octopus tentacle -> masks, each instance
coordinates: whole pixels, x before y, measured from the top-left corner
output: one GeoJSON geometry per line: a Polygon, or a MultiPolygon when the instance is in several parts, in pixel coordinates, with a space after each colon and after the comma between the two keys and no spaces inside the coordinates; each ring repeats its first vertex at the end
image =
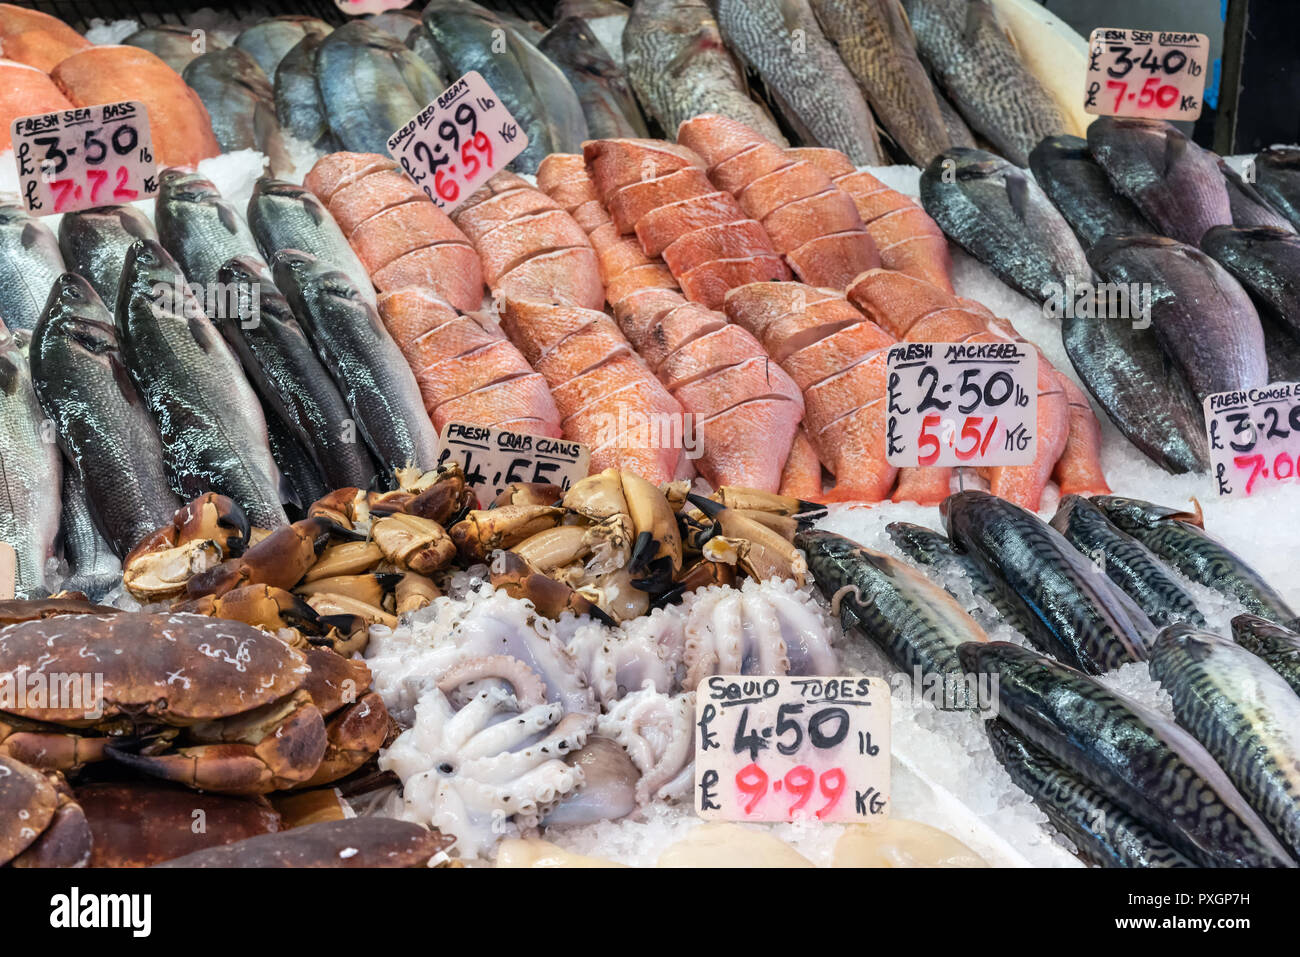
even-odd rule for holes
{"type": "Polygon", "coordinates": [[[448,669],[438,682],[436,687],[446,695],[466,683],[491,678],[501,679],[510,684],[521,707],[529,708],[547,701],[546,687],[539,676],[524,661],[508,655],[490,655],[466,659],[448,669]]]}

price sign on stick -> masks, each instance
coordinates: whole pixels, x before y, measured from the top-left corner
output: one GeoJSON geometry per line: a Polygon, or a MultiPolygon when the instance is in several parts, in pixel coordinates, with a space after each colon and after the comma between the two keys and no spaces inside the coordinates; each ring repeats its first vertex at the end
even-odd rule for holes
{"type": "Polygon", "coordinates": [[[566,489],[589,473],[590,450],[580,443],[451,421],[445,425],[440,436],[438,465],[458,463],[465,473],[468,484],[485,506],[509,485],[516,483],[548,483],[566,489]]]}
{"type": "Polygon", "coordinates": [[[1209,47],[1208,37],[1204,34],[1099,28],[1090,37],[1084,108],[1089,114],[1157,119],[1194,121],[1201,115],[1209,47]]]}
{"type": "Polygon", "coordinates": [[[890,694],[883,679],[860,677],[814,677],[712,676],[696,689],[695,808],[701,818],[746,821],[781,821],[868,822],[887,818],[890,783],[890,694]]]}
{"type": "Polygon", "coordinates": [[[1037,351],[1026,343],[998,341],[985,343],[900,343],[890,348],[887,358],[887,412],[886,451],[888,464],[900,467],[936,467],[1023,465],[1032,463],[1037,450],[1037,351]]]}
{"type": "Polygon", "coordinates": [[[527,147],[528,139],[522,128],[480,74],[474,70],[464,75],[387,140],[388,149],[415,183],[444,211],[450,213],[495,173],[504,168],[527,147]]]}
{"type": "Polygon", "coordinates": [[[11,132],[21,194],[29,212],[41,216],[65,213],[106,205],[116,205],[153,197],[159,190],[148,114],[144,105],[136,100],[24,117],[12,121],[11,132]]]}
{"type": "Polygon", "coordinates": [[[5,542],[0,542],[0,600],[12,600],[15,595],[16,567],[16,553],[13,547],[5,542]]]}
{"type": "Polygon", "coordinates": [[[1259,389],[1213,394],[1205,397],[1204,406],[1213,473],[1219,495],[1248,496],[1268,487],[1295,483],[1300,462],[1300,383],[1280,382],[1259,389]]]}

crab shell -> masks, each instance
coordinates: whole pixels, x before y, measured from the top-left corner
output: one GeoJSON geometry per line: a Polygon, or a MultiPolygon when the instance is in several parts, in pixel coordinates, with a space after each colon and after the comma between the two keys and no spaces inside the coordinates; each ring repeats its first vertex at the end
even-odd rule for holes
{"type": "Polygon", "coordinates": [[[21,854],[35,842],[51,824],[59,803],[57,791],[44,774],[20,762],[0,755],[0,865],[6,864],[21,854]]]}
{"type": "Polygon", "coordinates": [[[87,600],[64,597],[54,597],[43,599],[30,600],[14,599],[0,601],[0,627],[22,622],[75,614],[111,615],[120,613],[119,609],[109,606],[93,604],[87,600]]]}
{"type": "Polygon", "coordinates": [[[320,822],[269,835],[261,836],[191,854],[159,866],[181,868],[236,867],[397,868],[426,866],[434,856],[446,850],[453,842],[451,838],[409,822],[379,817],[361,817],[344,820],[320,822]]]}

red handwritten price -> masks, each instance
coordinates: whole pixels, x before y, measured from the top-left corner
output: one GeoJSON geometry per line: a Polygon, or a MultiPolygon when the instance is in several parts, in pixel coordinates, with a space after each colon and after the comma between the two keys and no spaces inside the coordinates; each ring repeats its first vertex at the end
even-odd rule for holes
{"type": "Polygon", "coordinates": [[[799,765],[791,769],[773,787],[769,793],[769,775],[756,763],[751,763],[736,773],[735,782],[736,789],[749,799],[745,806],[745,814],[750,815],[766,795],[783,791],[796,798],[785,811],[786,816],[792,817],[812,799],[815,788],[819,788],[821,793],[828,801],[814,813],[819,821],[826,817],[835,807],[843,796],[847,782],[847,778],[843,769],[838,767],[825,771],[819,776],[807,765],[799,765]]]}

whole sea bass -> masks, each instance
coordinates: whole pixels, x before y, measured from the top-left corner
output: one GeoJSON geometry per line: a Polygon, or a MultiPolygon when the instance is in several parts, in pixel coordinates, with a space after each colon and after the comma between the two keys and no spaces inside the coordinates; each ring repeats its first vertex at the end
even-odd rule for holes
{"type": "Polygon", "coordinates": [[[277,118],[284,131],[311,144],[323,152],[334,152],[338,150],[316,79],[318,54],[323,38],[320,34],[309,33],[283,57],[273,79],[273,93],[277,118]]]}
{"type": "Polygon", "coordinates": [[[121,275],[128,249],[138,240],[158,238],[153,224],[148,217],[133,206],[108,206],[64,214],[59,225],[58,239],[66,269],[88,280],[112,316],[115,312],[121,275]]]}
{"type": "Polygon", "coordinates": [[[374,453],[388,480],[396,469],[410,467],[428,470],[437,465],[438,439],[424,406],[416,379],[376,312],[344,274],[312,256],[292,249],[275,254],[272,261],[275,284],[284,294],[334,378],[353,415],[358,433],[374,453]]]}
{"type": "Polygon", "coordinates": [[[359,20],[352,20],[335,30],[323,39],[316,54],[316,78],[325,112],[335,137],[344,150],[387,154],[387,138],[438,96],[444,88],[441,80],[425,62],[394,37],[359,20]]]}
{"type": "Polygon", "coordinates": [[[57,445],[44,429],[45,416],[38,400],[27,361],[14,336],[0,322],[0,490],[0,540],[10,545],[16,553],[15,598],[34,598],[48,594],[46,564],[54,554],[61,514],[60,492],[62,463],[57,445]]]}
{"type": "Polygon", "coordinates": [[[373,305],[377,298],[368,273],[335,220],[318,198],[302,186],[264,177],[257,181],[248,205],[247,221],[264,259],[269,260],[279,251],[289,249],[307,252],[346,274],[363,297],[373,305]]]}
{"type": "Polygon", "coordinates": [[[216,324],[239,357],[249,380],[260,393],[270,421],[272,414],[302,446],[331,489],[347,487],[369,488],[375,476],[375,467],[364,444],[355,435],[350,411],[327,369],[322,364],[283,295],[275,288],[266,265],[256,257],[238,257],[225,264],[218,273],[221,284],[256,292],[256,321],[246,321],[242,315],[216,324]]]}
{"type": "Polygon", "coordinates": [[[956,708],[977,708],[956,650],[964,643],[988,641],[984,632],[953,598],[914,569],[892,557],[865,548],[844,537],[820,529],[797,532],[794,543],[807,554],[809,568],[817,584],[847,628],[860,627],[898,669],[908,674],[939,675],[954,693],[956,708]]]}
{"type": "Polygon", "coordinates": [[[1284,627],[1256,615],[1244,614],[1232,618],[1231,625],[1233,638],[1239,644],[1263,660],[1286,681],[1295,692],[1300,696],[1300,635],[1294,629],[1297,623],[1292,621],[1291,627],[1284,627]]]}
{"type": "Polygon", "coordinates": [[[1150,662],[1151,674],[1171,696],[1176,719],[1202,743],[1281,842],[1300,860],[1300,698],[1266,663],[1233,641],[1182,624],[1166,628],[1154,642],[1150,662]]]}
{"type": "Polygon", "coordinates": [[[1279,624],[1288,625],[1296,619],[1295,613],[1269,584],[1241,558],[1206,533],[1199,508],[1193,513],[1136,499],[1116,496],[1101,496],[1093,500],[1116,525],[1142,542],[1155,554],[1185,576],[1240,602],[1246,611],[1279,624]]]}
{"type": "Polygon", "coordinates": [[[1206,867],[1294,867],[1289,855],[1203,747],[1183,729],[1139,703],[1116,693],[1081,672],[1023,647],[1005,642],[964,644],[959,654],[966,669],[998,678],[1000,718],[1031,743],[1104,792],[1195,864],[1206,867]]]}
{"type": "Polygon", "coordinates": [[[1032,625],[1026,637],[1047,652],[1088,673],[1098,674],[1146,657],[1146,643],[1157,631],[1141,609],[1055,530],[1032,513],[985,492],[969,490],[950,496],[941,507],[950,540],[961,550],[971,555],[986,577],[1001,589],[1006,600],[1021,607],[1021,618],[1032,625]]]}
{"type": "Polygon", "coordinates": [[[256,395],[245,379],[238,361],[183,283],[178,283],[180,268],[159,243],[145,240],[134,245],[128,253],[117,317],[123,356],[132,378],[157,421],[172,486],[186,501],[211,490],[235,500],[256,527],[272,529],[285,524],[279,475],[268,446],[266,424],[256,395]]]}
{"type": "Polygon", "coordinates": [[[286,176],[293,168],[276,114],[274,93],[270,78],[251,55],[236,47],[204,53],[186,66],[183,75],[185,82],[198,93],[210,117],[213,131],[224,153],[254,148],[269,157],[272,173],[286,176]]]}
{"type": "Polygon", "coordinates": [[[251,55],[268,77],[273,77],[284,56],[306,36],[324,37],[334,30],[329,24],[317,18],[305,16],[278,16],[266,19],[242,31],[233,44],[251,55]]]}
{"type": "Polygon", "coordinates": [[[1091,863],[1103,867],[1184,868],[1194,866],[1185,857],[1101,790],[1091,785],[1020,735],[1005,721],[997,719],[984,723],[993,753],[1017,785],[1028,794],[1054,825],[1065,834],[1091,863]]]}
{"type": "Polygon", "coordinates": [[[647,138],[649,134],[635,99],[621,70],[611,58],[584,20],[576,18],[567,18],[558,22],[541,41],[538,48],[558,66],[573,87],[582,106],[590,138],[647,138]]]}
{"type": "Polygon", "coordinates": [[[1262,325],[1248,294],[1224,268],[1199,249],[1161,236],[1107,237],[1092,248],[1088,258],[1099,274],[1112,283],[1150,290],[1150,324],[1162,348],[1179,365],[1199,400],[1210,394],[1262,386],[1268,382],[1268,365],[1262,325]]]}
{"type": "Polygon", "coordinates": [[[66,270],[56,237],[44,223],[28,214],[22,206],[12,203],[0,203],[0,319],[21,347],[25,347],[31,332],[43,311],[55,279],[66,270]]]}
{"type": "Polygon", "coordinates": [[[1029,157],[1029,167],[1039,185],[1068,222],[1085,249],[1090,248],[1104,237],[1154,234],[1154,230],[1131,201],[1115,192],[1104,170],[1093,161],[1086,139],[1069,135],[1047,137],[1034,148],[1029,157]]]}
{"type": "Polygon", "coordinates": [[[190,282],[210,292],[216,291],[219,269],[228,260],[237,256],[258,254],[257,242],[235,208],[225,201],[213,183],[199,174],[180,169],[166,169],[159,175],[160,191],[156,200],[155,217],[159,241],[177,262],[190,282]]]}
{"type": "Polygon", "coordinates": [[[900,0],[811,0],[811,7],[825,35],[862,88],[871,107],[887,133],[917,166],[924,167],[936,154],[956,144],[950,134],[935,89],[918,56],[915,37],[900,0]]]}
{"type": "Polygon", "coordinates": [[[1026,165],[1030,151],[1045,137],[1065,132],[1065,121],[1054,99],[1024,65],[1010,40],[1000,27],[988,0],[904,0],[920,54],[973,131],[987,138],[1001,154],[1019,166],[1026,165]]]}
{"type": "Polygon", "coordinates": [[[742,123],[783,147],[788,144],[768,112],[750,97],[743,76],[724,43],[718,25],[705,0],[636,0],[623,37],[628,80],[648,114],[658,123],[665,137],[673,140],[681,123],[703,113],[717,113],[742,123]]]}
{"type": "Polygon", "coordinates": [[[453,79],[473,70],[479,72],[504,103],[529,138],[528,146],[509,166],[517,172],[533,173],[548,154],[581,152],[581,144],[588,136],[580,99],[560,70],[514,29],[485,8],[468,0],[431,0],[422,14],[425,35],[453,79]]]}
{"type": "Polygon", "coordinates": [[[130,378],[121,351],[114,319],[89,284],[79,276],[67,273],[58,280],[32,341],[31,358],[34,381],[41,405],[56,427],[60,447],[98,527],[119,559],[126,556],[142,539],[168,523],[182,503],[172,489],[165,470],[163,449],[155,420],[130,378]]]}
{"type": "Polygon", "coordinates": [[[1026,171],[986,151],[957,147],[938,154],[922,174],[919,195],[926,211],[950,237],[986,265],[1005,282],[1033,301],[1060,300],[1066,289],[1089,282],[1093,273],[1088,260],[1066,222],[1026,171]]]}
{"type": "Polygon", "coordinates": [[[1050,524],[1132,598],[1156,625],[1186,622],[1202,628],[1206,621],[1194,601],[1164,564],[1141,543],[1112,524],[1103,512],[1089,499],[1079,495],[1066,495],[1050,524]]]}
{"type": "Polygon", "coordinates": [[[65,461],[63,470],[61,539],[62,555],[68,566],[68,576],[62,583],[61,590],[83,592],[93,601],[99,601],[122,582],[122,563],[95,524],[86,497],[84,487],[75,468],[65,461]]]}
{"type": "Polygon", "coordinates": [[[724,38],[741,59],[759,73],[788,122],[796,131],[805,145],[837,149],[846,154],[855,165],[881,165],[883,155],[872,114],[858,84],[822,31],[806,0],[710,0],[724,38]]]}
{"type": "Polygon", "coordinates": [[[1088,127],[1087,140],[1094,158],[1107,174],[1117,191],[1130,199],[1162,235],[1193,245],[1198,244],[1206,231],[1213,226],[1232,223],[1232,214],[1227,189],[1215,154],[1200,147],[1165,121],[1101,116],[1088,127]]]}

